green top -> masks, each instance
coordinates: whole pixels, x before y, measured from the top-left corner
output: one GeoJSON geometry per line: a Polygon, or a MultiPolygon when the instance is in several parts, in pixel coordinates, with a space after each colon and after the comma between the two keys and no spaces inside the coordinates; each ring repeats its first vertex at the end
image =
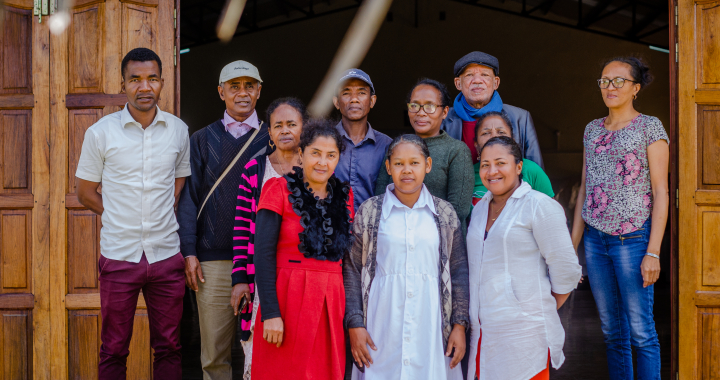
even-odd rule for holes
{"type": "MultiPolygon", "coordinates": [[[[473,185],[472,181],[473,175],[473,170],[471,154],[465,143],[449,136],[446,132],[441,130],[439,135],[423,139],[428,146],[432,163],[432,171],[425,176],[424,183],[432,195],[447,201],[453,206],[462,225],[463,233],[465,232],[465,222],[471,208],[473,185]]],[[[383,165],[379,173],[375,190],[375,196],[385,193],[387,185],[392,183],[392,179],[383,165]]]]}
{"type": "MultiPolygon", "coordinates": [[[[541,167],[531,160],[527,159],[523,159],[523,167],[522,169],[523,181],[527,182],[534,190],[541,192],[552,198],[554,194],[550,181],[548,177],[541,167]]],[[[482,183],[479,173],[480,168],[480,164],[479,162],[474,165],[475,176],[475,180],[473,198],[473,205],[483,197],[488,190],[482,183]]]]}

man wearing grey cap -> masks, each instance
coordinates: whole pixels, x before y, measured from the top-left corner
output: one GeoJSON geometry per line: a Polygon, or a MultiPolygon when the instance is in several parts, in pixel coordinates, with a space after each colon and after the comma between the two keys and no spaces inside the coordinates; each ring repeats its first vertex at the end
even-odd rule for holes
{"type": "Polygon", "coordinates": [[[335,173],[340,180],[349,182],[353,191],[355,211],[367,199],[373,196],[379,171],[384,161],[386,151],[392,140],[386,135],[373,129],[368,122],[368,114],[376,102],[375,90],[370,78],[364,71],[357,69],[350,69],[345,72],[338,82],[338,92],[333,98],[334,106],[341,112],[342,118],[336,127],[346,141],[346,148],[341,154],[335,173]]]}
{"type": "MultiPolygon", "coordinates": [[[[255,109],[262,87],[262,81],[256,67],[246,61],[235,61],[225,66],[220,73],[218,92],[226,107],[223,117],[193,134],[190,139],[190,160],[192,172],[181,195],[177,216],[180,226],[179,233],[182,253],[185,259],[185,273],[187,286],[197,292],[197,299],[201,340],[201,362],[204,380],[232,380],[231,351],[237,320],[230,302],[232,288],[231,279],[233,252],[233,231],[238,189],[244,167],[251,158],[268,147],[269,139],[268,128],[263,128],[255,109]]],[[[249,286],[245,291],[249,294],[249,286]]]]}
{"type": "Polygon", "coordinates": [[[482,52],[475,51],[468,54],[458,60],[454,65],[455,85],[461,93],[457,96],[444,121],[442,128],[451,136],[466,143],[471,152],[474,164],[480,161],[475,146],[475,121],[484,114],[491,111],[502,112],[507,115],[512,122],[513,136],[518,143],[522,150],[523,157],[531,160],[544,168],[542,157],[534,125],[530,113],[526,110],[503,103],[497,90],[500,84],[499,69],[499,62],[496,57],[482,52]]]}

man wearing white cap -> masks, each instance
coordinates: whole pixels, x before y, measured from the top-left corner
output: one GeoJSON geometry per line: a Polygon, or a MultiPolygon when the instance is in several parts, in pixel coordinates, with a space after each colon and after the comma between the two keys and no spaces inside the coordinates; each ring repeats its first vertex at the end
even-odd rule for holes
{"type": "Polygon", "coordinates": [[[255,109],[262,87],[262,81],[256,67],[246,61],[235,61],[225,66],[221,71],[218,88],[219,96],[225,103],[226,109],[222,118],[194,133],[190,139],[190,149],[192,174],[182,192],[178,209],[178,216],[181,251],[185,259],[186,285],[197,292],[197,299],[201,340],[201,360],[204,380],[232,380],[231,349],[236,329],[236,317],[230,303],[233,250],[232,242],[237,193],[244,167],[251,158],[269,146],[268,128],[263,128],[255,109]]]}

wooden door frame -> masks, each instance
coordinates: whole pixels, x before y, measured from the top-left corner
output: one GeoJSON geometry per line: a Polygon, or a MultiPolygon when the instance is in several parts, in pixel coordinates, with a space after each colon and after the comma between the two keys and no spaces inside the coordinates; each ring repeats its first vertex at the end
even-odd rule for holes
{"type": "Polygon", "coordinates": [[[180,106],[181,102],[180,93],[180,61],[181,63],[180,54],[180,16],[181,12],[180,5],[180,0],[175,0],[175,47],[174,51],[175,57],[174,80],[175,84],[174,113],[175,116],[180,117],[180,106]]]}
{"type": "Polygon", "coordinates": [[[678,107],[678,63],[676,59],[677,23],[675,11],[677,4],[677,0],[668,0],[669,20],[669,63],[670,111],[669,123],[670,153],[669,170],[670,182],[669,186],[670,196],[670,206],[668,222],[670,223],[670,271],[671,293],[671,378],[675,378],[678,368],[678,313],[679,309],[678,274],[678,262],[679,246],[678,241],[679,205],[678,196],[679,192],[678,171],[679,158],[678,141],[679,132],[677,119],[678,107]]]}

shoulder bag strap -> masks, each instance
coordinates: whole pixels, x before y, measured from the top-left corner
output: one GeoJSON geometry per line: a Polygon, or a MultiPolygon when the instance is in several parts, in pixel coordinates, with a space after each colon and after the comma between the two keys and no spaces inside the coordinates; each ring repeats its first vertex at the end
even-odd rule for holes
{"type": "Polygon", "coordinates": [[[198,221],[203,210],[206,203],[214,191],[231,169],[232,169],[248,147],[252,142],[262,127],[262,121],[259,127],[255,130],[251,136],[233,160],[227,167],[215,183],[205,198],[201,206],[197,216],[198,221]]]}

